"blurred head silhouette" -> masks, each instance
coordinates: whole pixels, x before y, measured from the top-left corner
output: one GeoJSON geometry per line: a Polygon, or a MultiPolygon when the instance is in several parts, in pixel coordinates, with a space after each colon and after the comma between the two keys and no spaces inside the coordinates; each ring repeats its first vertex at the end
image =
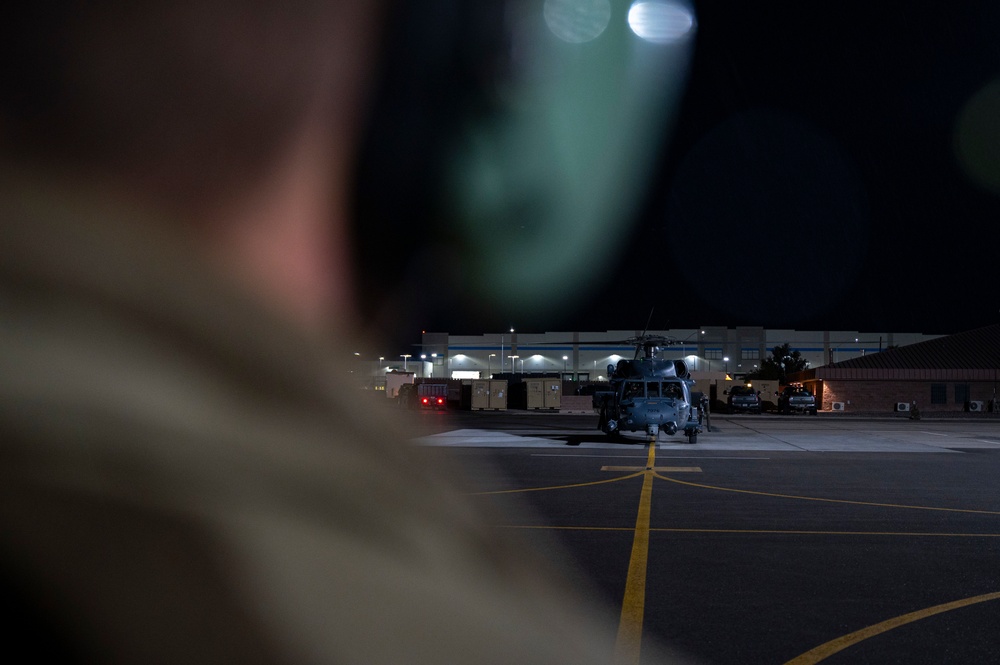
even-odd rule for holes
{"type": "Polygon", "coordinates": [[[0,42],[6,66],[0,93],[0,151],[9,171],[28,172],[105,202],[150,213],[146,218],[170,219],[210,261],[287,314],[308,325],[319,325],[350,311],[349,257],[344,219],[348,164],[352,161],[373,42],[374,7],[367,2],[294,0],[285,2],[185,1],[159,4],[40,2],[21,6],[5,19],[0,42]]]}

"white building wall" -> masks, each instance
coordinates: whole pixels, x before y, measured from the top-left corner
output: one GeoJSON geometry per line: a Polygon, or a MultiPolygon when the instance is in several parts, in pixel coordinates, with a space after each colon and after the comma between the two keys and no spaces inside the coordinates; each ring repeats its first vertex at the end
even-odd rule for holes
{"type": "MultiPolygon", "coordinates": [[[[446,333],[426,333],[423,352],[436,354],[433,376],[452,376],[455,371],[478,371],[483,378],[500,373],[528,374],[557,373],[576,380],[602,381],[607,379],[607,366],[623,358],[632,358],[636,349],[624,341],[643,332],[634,330],[611,330],[600,332],[509,332],[467,336],[453,336],[446,333]]],[[[891,344],[901,346],[935,338],[940,336],[908,333],[842,331],[803,331],[754,327],[731,328],[707,325],[701,328],[646,331],[678,340],[667,354],[686,359],[693,371],[745,374],[753,371],[776,345],[787,343],[795,350],[799,350],[812,368],[880,351],[891,344]]]]}

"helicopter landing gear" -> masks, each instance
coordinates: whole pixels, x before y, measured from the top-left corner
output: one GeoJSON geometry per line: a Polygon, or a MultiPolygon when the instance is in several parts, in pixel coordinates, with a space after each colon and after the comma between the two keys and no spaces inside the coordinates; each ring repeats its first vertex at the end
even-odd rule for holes
{"type": "Polygon", "coordinates": [[[606,434],[609,440],[619,440],[621,437],[621,433],[616,420],[608,418],[606,413],[606,409],[602,409],[602,418],[600,427],[606,434]]]}
{"type": "Polygon", "coordinates": [[[687,433],[688,437],[688,443],[693,444],[697,443],[697,437],[698,433],[696,430],[692,430],[687,433]]]}
{"type": "Polygon", "coordinates": [[[659,424],[647,424],[647,437],[650,442],[656,441],[659,435],[659,424]]]}

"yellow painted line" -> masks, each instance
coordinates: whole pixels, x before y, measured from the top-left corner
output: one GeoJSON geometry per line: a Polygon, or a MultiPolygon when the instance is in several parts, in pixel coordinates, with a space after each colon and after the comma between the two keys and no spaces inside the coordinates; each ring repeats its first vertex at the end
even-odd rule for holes
{"type": "Polygon", "coordinates": [[[548,530],[559,530],[600,531],[610,531],[621,532],[626,531],[630,532],[634,531],[634,527],[603,527],[581,526],[563,526],[541,525],[500,525],[495,528],[523,529],[548,530]]]}
{"type": "Polygon", "coordinates": [[[714,486],[684,481],[655,474],[659,479],[678,484],[705,489],[779,498],[867,506],[904,509],[962,513],[990,515],[1000,515],[1000,511],[988,511],[982,510],[949,508],[914,505],[883,503],[813,497],[775,493],[714,486]]]}
{"type": "Polygon", "coordinates": [[[643,480],[632,548],[613,660],[614,665],[638,665],[640,656],[649,540],[652,485],[656,445],[648,445],[647,470],[642,471],[643,480]]]}
{"type": "MultiPolygon", "coordinates": [[[[693,467],[653,467],[651,470],[655,472],[703,472],[700,467],[695,466],[693,467]]],[[[625,466],[602,466],[600,471],[615,471],[619,472],[638,471],[643,471],[650,470],[645,467],[625,466]]]]}
{"type": "MultiPolygon", "coordinates": [[[[688,528],[652,528],[650,531],[676,533],[740,534],[783,535],[824,535],[847,536],[879,536],[912,537],[970,538],[1000,538],[1000,533],[958,533],[936,532],[905,532],[871,531],[831,531],[809,530],[766,530],[744,529],[710,529],[688,528]]],[[[555,527],[559,528],[574,528],[572,527],[555,527]]]]}
{"type": "Polygon", "coordinates": [[[817,647],[789,661],[784,665],[812,665],[821,661],[836,653],[867,639],[907,624],[932,616],[978,603],[1000,599],[1000,592],[993,592],[931,607],[896,617],[873,625],[835,639],[817,647]]]}
{"type": "Polygon", "coordinates": [[[554,486],[490,491],[471,493],[472,496],[489,495],[513,493],[555,490],[582,487],[614,482],[634,478],[644,473],[644,471],[639,471],[625,476],[588,482],[554,486]]]}
{"type": "MultiPolygon", "coordinates": [[[[717,529],[689,528],[656,528],[650,527],[649,532],[672,533],[730,534],[767,535],[873,536],[914,537],[959,538],[1000,538],[1000,533],[960,533],[938,532],[899,532],[877,531],[836,531],[800,530],[717,529]]],[[[498,528],[547,530],[614,531],[634,531],[631,527],[560,526],[554,525],[494,525],[498,528]]]]}

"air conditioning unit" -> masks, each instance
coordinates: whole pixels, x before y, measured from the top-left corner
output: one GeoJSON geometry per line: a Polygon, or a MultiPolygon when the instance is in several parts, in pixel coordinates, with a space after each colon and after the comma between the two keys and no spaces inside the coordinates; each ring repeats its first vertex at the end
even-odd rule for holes
{"type": "Polygon", "coordinates": [[[985,403],[982,401],[971,401],[968,403],[969,407],[968,410],[971,412],[983,412],[985,408],[985,403]]]}
{"type": "Polygon", "coordinates": [[[895,412],[906,412],[910,411],[910,403],[906,402],[900,402],[895,404],[895,412]]]}
{"type": "Polygon", "coordinates": [[[844,411],[845,406],[845,402],[833,402],[832,405],[832,410],[835,411],[844,411]]]}

